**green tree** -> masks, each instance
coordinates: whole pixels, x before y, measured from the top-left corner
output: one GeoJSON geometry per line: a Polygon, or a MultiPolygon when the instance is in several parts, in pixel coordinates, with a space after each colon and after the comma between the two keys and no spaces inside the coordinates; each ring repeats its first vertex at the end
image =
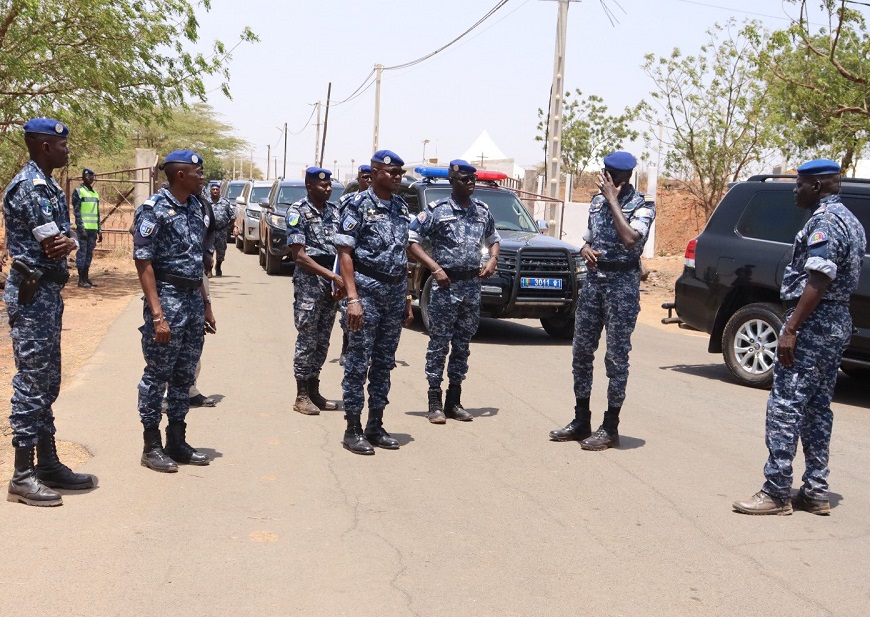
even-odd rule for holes
{"type": "MultiPolygon", "coordinates": [[[[32,116],[49,115],[70,123],[74,129],[75,145],[82,148],[93,142],[107,149],[120,148],[119,129],[126,123],[142,117],[161,122],[175,108],[191,100],[206,100],[204,77],[217,75],[224,78],[219,88],[228,97],[230,48],[220,41],[215,41],[209,54],[188,51],[187,47],[199,42],[198,8],[210,9],[210,0],[204,0],[195,6],[187,0],[0,0],[0,137],[2,142],[18,134],[13,130],[32,116]]],[[[240,35],[240,41],[256,41],[256,36],[246,27],[240,35]]],[[[0,145],[0,156],[10,156],[10,147],[0,145]]]]}
{"type": "Polygon", "coordinates": [[[827,15],[829,27],[813,30],[805,1],[800,1],[800,14],[790,27],[758,39],[759,65],[767,81],[769,118],[777,124],[783,140],[783,150],[788,155],[820,155],[839,160],[845,171],[853,167],[870,140],[870,80],[867,73],[867,59],[870,55],[870,38],[862,14],[847,8],[846,1],[823,0],[822,9],[827,15]]]}
{"type": "MultiPolygon", "coordinates": [[[[561,157],[564,171],[579,180],[582,173],[594,161],[612,151],[623,149],[623,142],[636,140],[640,134],[630,126],[644,108],[642,104],[634,108],[626,108],[622,114],[617,116],[610,115],[603,99],[595,94],[582,99],[582,93],[578,88],[572,97],[571,92],[566,92],[564,97],[561,157]]],[[[547,139],[548,119],[543,109],[538,109],[538,134],[535,139],[546,144],[547,139]]]]}
{"type": "MultiPolygon", "coordinates": [[[[709,39],[695,55],[685,56],[677,47],[666,57],[645,56],[644,70],[656,86],[651,95],[653,104],[645,110],[644,117],[651,126],[661,124],[664,130],[662,145],[665,149],[664,170],[692,195],[695,206],[708,218],[724,194],[730,181],[735,181],[752,168],[764,163],[773,152],[774,134],[764,116],[765,83],[757,75],[753,37],[759,26],[750,23],[741,31],[734,34],[735,23],[732,19],[724,26],[716,24],[708,33],[709,39]]],[[[651,144],[657,141],[654,136],[646,134],[647,142],[651,144]]]]}

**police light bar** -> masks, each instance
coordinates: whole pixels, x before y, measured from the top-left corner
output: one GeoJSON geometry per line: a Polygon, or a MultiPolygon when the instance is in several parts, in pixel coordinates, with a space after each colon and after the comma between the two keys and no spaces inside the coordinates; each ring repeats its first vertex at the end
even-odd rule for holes
{"type": "MultiPolygon", "coordinates": [[[[449,172],[449,168],[441,167],[417,166],[414,171],[426,178],[448,178],[449,172]]],[[[493,171],[479,170],[475,174],[479,180],[494,181],[503,180],[509,177],[502,172],[493,171]]]]}

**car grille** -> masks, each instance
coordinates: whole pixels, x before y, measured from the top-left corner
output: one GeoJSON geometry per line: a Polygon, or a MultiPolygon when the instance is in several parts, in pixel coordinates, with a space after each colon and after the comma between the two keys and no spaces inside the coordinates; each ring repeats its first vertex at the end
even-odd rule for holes
{"type": "Polygon", "coordinates": [[[563,280],[563,286],[562,290],[550,289],[528,289],[520,288],[518,294],[522,297],[549,298],[560,298],[569,296],[571,292],[571,284],[570,277],[573,271],[571,256],[564,251],[554,250],[526,249],[519,254],[515,251],[508,250],[500,252],[498,262],[498,270],[500,274],[513,278],[518,277],[558,278],[563,280]]]}

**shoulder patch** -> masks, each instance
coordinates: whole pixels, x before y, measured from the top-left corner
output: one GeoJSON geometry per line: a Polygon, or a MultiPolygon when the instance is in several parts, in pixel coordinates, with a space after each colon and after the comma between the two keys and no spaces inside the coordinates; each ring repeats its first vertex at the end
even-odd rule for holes
{"type": "Polygon", "coordinates": [[[155,223],[151,221],[143,221],[139,227],[139,232],[140,236],[145,237],[149,237],[154,231],[156,227],[155,223]]]}
{"type": "Polygon", "coordinates": [[[52,215],[53,209],[52,205],[50,201],[44,198],[41,205],[41,211],[46,217],[50,217],[52,215]]]}
{"type": "Polygon", "coordinates": [[[635,210],[634,215],[637,218],[649,218],[652,214],[652,210],[646,207],[642,207],[635,210]]]}
{"type": "Polygon", "coordinates": [[[418,221],[421,223],[425,222],[427,215],[425,211],[421,211],[417,216],[418,221]]]}
{"type": "Polygon", "coordinates": [[[354,229],[358,224],[358,220],[350,215],[346,215],[342,222],[342,231],[350,231],[354,229]]]}
{"type": "Polygon", "coordinates": [[[34,186],[38,186],[42,185],[43,186],[47,186],[47,185],[46,181],[42,178],[33,178],[32,183],[34,186]]]}
{"type": "Polygon", "coordinates": [[[807,242],[808,246],[812,246],[824,243],[828,241],[828,235],[825,231],[821,230],[816,230],[810,237],[807,242]]]}
{"type": "Polygon", "coordinates": [[[300,215],[297,213],[293,213],[288,217],[287,222],[288,227],[292,227],[298,225],[300,219],[300,215]]]}

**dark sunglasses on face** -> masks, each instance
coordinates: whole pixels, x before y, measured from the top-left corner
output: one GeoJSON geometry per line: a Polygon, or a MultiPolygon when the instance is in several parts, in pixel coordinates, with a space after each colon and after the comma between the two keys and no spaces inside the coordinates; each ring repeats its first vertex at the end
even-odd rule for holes
{"type": "Polygon", "coordinates": [[[456,180],[462,183],[467,183],[465,184],[473,183],[477,181],[477,176],[473,174],[471,175],[458,175],[454,176],[456,180]]]}
{"type": "Polygon", "coordinates": [[[362,179],[370,180],[372,177],[370,173],[364,173],[366,174],[361,174],[360,177],[362,179]]]}

